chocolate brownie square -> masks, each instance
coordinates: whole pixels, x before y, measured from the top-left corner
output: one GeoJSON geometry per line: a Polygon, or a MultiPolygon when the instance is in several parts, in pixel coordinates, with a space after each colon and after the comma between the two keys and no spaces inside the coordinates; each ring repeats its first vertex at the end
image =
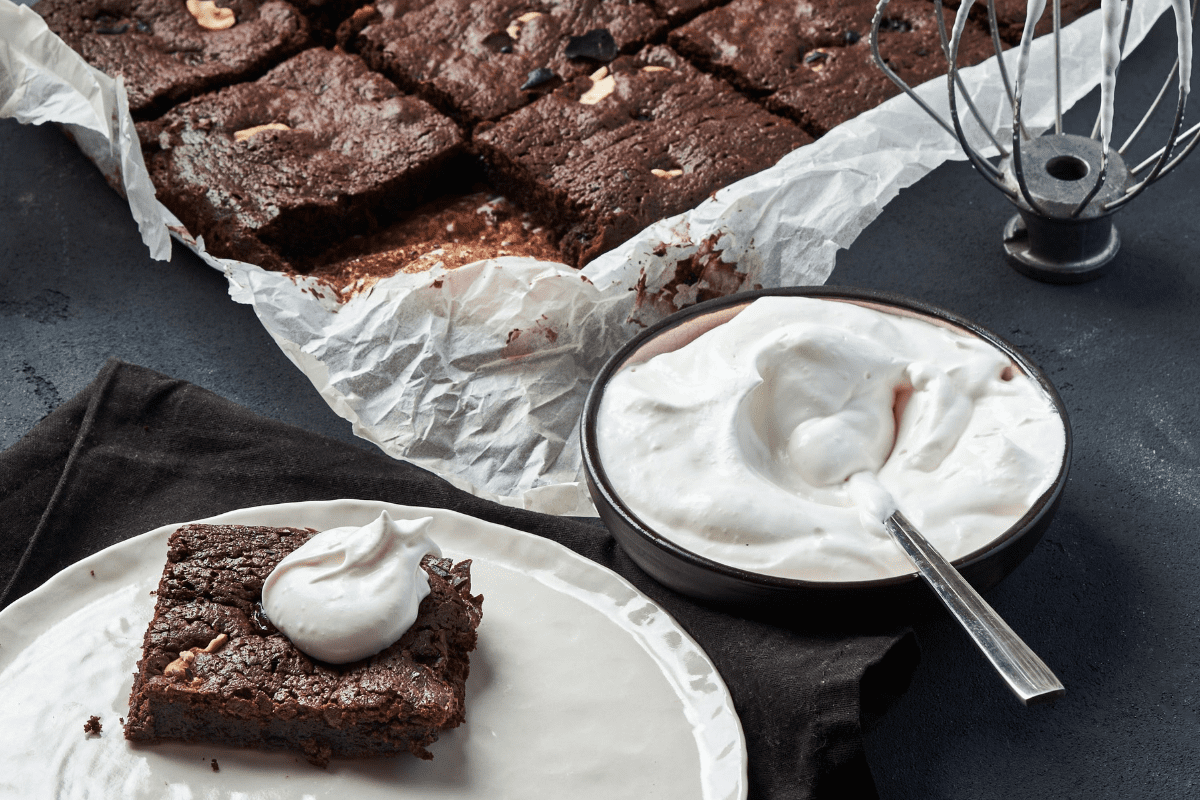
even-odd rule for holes
{"type": "Polygon", "coordinates": [[[203,235],[208,252],[274,269],[296,269],[296,263],[413,206],[449,181],[465,145],[456,124],[420,99],[405,94],[353,55],[314,48],[295,56],[252,83],[240,84],[194,99],[155,121],[138,126],[148,167],[160,198],[184,223],[193,235],[203,235]]]}
{"type": "MultiPolygon", "coordinates": [[[[701,67],[723,77],[751,96],[762,98],[769,109],[796,121],[817,136],[894,96],[900,91],[873,62],[869,41],[876,0],[853,0],[825,5],[787,0],[734,0],[728,5],[705,13],[670,34],[671,44],[701,67]]],[[[924,0],[892,0],[880,28],[880,53],[902,79],[913,87],[947,71],[932,4],[924,0]]],[[[967,27],[959,53],[959,65],[978,63],[994,53],[989,37],[977,26],[967,27]]],[[[953,25],[953,12],[947,12],[947,25],[953,25]]]]}
{"type": "Polygon", "coordinates": [[[222,0],[222,8],[196,0],[40,0],[35,7],[49,27],[93,66],[111,76],[123,76],[133,114],[140,118],[152,117],[183,99],[256,75],[304,47],[308,39],[309,24],[295,8],[280,0],[222,0]]]}
{"type": "Polygon", "coordinates": [[[496,119],[520,107],[566,80],[589,74],[621,53],[634,52],[667,26],[646,6],[634,0],[393,0],[381,0],[368,10],[356,13],[353,24],[339,34],[339,40],[361,53],[370,65],[467,124],[496,119]]]}
{"type": "Polygon", "coordinates": [[[495,124],[477,131],[473,142],[489,163],[493,179],[504,193],[523,198],[528,207],[542,212],[547,222],[562,234],[561,247],[566,263],[581,266],[657,220],[690,209],[720,188],[775,164],[782,156],[812,139],[796,126],[745,99],[723,81],[700,72],[667,46],[653,46],[634,56],[623,56],[590,76],[580,78],[495,124]]]}
{"type": "Polygon", "coordinates": [[[432,758],[426,747],[463,720],[465,683],[481,617],[482,598],[471,594],[470,563],[425,557],[421,564],[429,576],[431,592],[421,603],[416,621],[400,640],[369,658],[336,667],[307,657],[270,623],[260,606],[263,583],[279,561],[317,533],[310,529],[195,524],[182,527],[170,536],[167,562],[159,584],[154,614],[144,639],[143,656],[137,665],[125,730],[126,738],[147,743],[173,740],[210,742],[243,747],[298,750],[318,766],[335,757],[362,757],[410,752],[422,758],[432,758]]]}

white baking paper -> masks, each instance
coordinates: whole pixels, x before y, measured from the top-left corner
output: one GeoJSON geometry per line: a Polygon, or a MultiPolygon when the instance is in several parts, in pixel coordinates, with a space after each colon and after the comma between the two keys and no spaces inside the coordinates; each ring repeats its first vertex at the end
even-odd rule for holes
{"type": "MultiPolygon", "coordinates": [[[[539,511],[562,514],[594,514],[582,480],[577,424],[588,385],[609,355],[644,326],[695,300],[702,286],[673,290],[674,265],[707,243],[738,270],[714,273],[715,288],[821,284],[830,276],[838,249],[847,247],[896,195],[945,161],[966,158],[956,141],[906,96],[898,96],[786,156],[777,166],[727,187],[693,210],[652,226],[582,269],[518,258],[499,258],[449,270],[388,277],[342,304],[318,284],[211,256],[153,196],[120,83],[92,69],[52,34],[30,9],[0,0],[0,114],[27,123],[60,122],[125,197],[154,259],[169,257],[168,232],[226,275],[233,300],[250,305],[281,348],[307,376],[336,413],[352,422],[355,432],[394,456],[423,466],[478,494],[539,511]]],[[[1098,52],[1101,22],[1098,11],[1063,29],[1062,40],[1062,107],[1069,108],[1098,84],[1102,72],[1098,52]]],[[[1034,44],[1022,114],[1030,131],[1042,131],[1054,122],[1053,40],[1044,36],[1034,44]]],[[[961,74],[988,127],[1010,142],[1010,109],[994,58],[961,74]]],[[[1126,52],[1136,47],[1170,0],[1135,2],[1126,52]]],[[[947,118],[947,82],[943,77],[918,87],[918,94],[947,118]]],[[[988,143],[978,124],[967,121],[968,136],[983,150],[988,143]]],[[[1017,52],[1004,55],[1012,75],[1017,52]]]]}

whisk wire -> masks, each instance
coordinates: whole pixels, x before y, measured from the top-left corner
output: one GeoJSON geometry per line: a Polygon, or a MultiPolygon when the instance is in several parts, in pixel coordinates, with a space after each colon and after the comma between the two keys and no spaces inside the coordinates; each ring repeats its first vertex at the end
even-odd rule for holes
{"type": "Polygon", "coordinates": [[[1026,178],[1021,150],[1021,132],[1024,128],[1021,115],[1026,75],[1032,43],[1034,24],[1044,8],[1044,2],[1041,6],[1033,5],[1027,13],[1026,25],[1022,35],[1013,103],[1013,131],[1012,164],[1013,174],[1021,196],[1032,210],[1041,216],[1048,217],[1053,216],[1034,199],[1026,178]]]}
{"type": "MultiPolygon", "coordinates": [[[[899,88],[916,103],[949,134],[957,138],[954,128],[939,115],[925,100],[915,93],[909,85],[895,73],[883,59],[879,48],[878,35],[883,13],[890,0],[880,0],[875,12],[872,23],[872,34],[870,38],[870,45],[873,59],[877,67],[899,88]]],[[[939,7],[941,0],[937,0],[939,7]]]]}
{"type": "Polygon", "coordinates": [[[1161,171],[1158,176],[1160,179],[1175,169],[1200,143],[1200,123],[1198,123],[1179,138],[1185,138],[1191,134],[1192,138],[1188,143],[1161,171]]]}
{"type": "MultiPolygon", "coordinates": [[[[1133,131],[1122,145],[1118,148],[1117,152],[1123,155],[1140,134],[1157,108],[1165,97],[1168,90],[1178,74],[1179,62],[1177,58],[1163,85],[1148,110],[1133,131]]],[[[1151,162],[1158,157],[1158,152],[1147,161],[1151,162]]],[[[1099,127],[1099,117],[1096,124],[1097,131],[1099,127]]],[[[1130,172],[1135,173],[1140,170],[1135,169],[1130,172]]]]}
{"type": "MultiPolygon", "coordinates": [[[[947,74],[949,110],[956,137],[973,166],[996,188],[1010,198],[1015,199],[1015,193],[1000,180],[1000,172],[998,168],[982,156],[972,147],[967,139],[957,107],[956,86],[957,69],[953,66],[957,63],[958,49],[962,34],[973,0],[965,0],[958,10],[954,27],[954,32],[949,42],[949,46],[952,68],[947,74]]],[[[1020,127],[1014,123],[1014,131],[1020,127]]],[[[887,3],[883,2],[881,7],[887,3]]]]}
{"type": "Polygon", "coordinates": [[[1176,111],[1171,130],[1167,143],[1160,151],[1153,168],[1147,177],[1135,185],[1128,188],[1123,196],[1106,204],[1101,208],[1106,212],[1111,212],[1125,205],[1141,193],[1151,184],[1157,180],[1168,162],[1172,151],[1178,140],[1179,130],[1181,126],[1185,108],[1187,95],[1182,86],[1182,81],[1176,111]]]}
{"type": "MultiPolygon", "coordinates": [[[[999,35],[999,26],[995,6],[995,0],[987,0],[990,31],[995,51],[1000,75],[1010,106],[1015,102],[1014,94],[1003,55],[1004,47],[999,35]]],[[[1026,138],[1032,138],[1027,130],[1022,125],[1022,135],[1026,138]]],[[[949,56],[947,52],[947,60],[949,56]]]]}
{"type": "Polygon", "coordinates": [[[1055,60],[1055,130],[1057,135],[1061,135],[1063,131],[1061,48],[1061,0],[1053,0],[1052,11],[1055,60]]]}
{"type": "MultiPolygon", "coordinates": [[[[1118,48],[1120,53],[1124,54],[1126,41],[1131,19],[1133,0],[1123,0],[1124,8],[1124,15],[1118,48]]],[[[1099,139],[1104,112],[1102,107],[1098,112],[1089,138],[1099,139]]],[[[1162,98],[1162,92],[1158,98],[1147,113],[1147,119],[1162,98]]],[[[1114,81],[1119,70],[1121,61],[1119,60],[1114,73],[1114,81]]],[[[1118,152],[1123,153],[1125,148],[1120,148],[1118,152]]],[[[1169,77],[1167,83],[1172,79],[1169,77]]]]}
{"type": "MultiPolygon", "coordinates": [[[[964,100],[979,126],[987,135],[997,149],[1001,157],[1006,157],[1008,153],[995,135],[984,121],[981,114],[969,93],[957,69],[957,47],[958,39],[947,39],[943,5],[942,0],[935,0],[935,9],[938,25],[939,34],[944,52],[949,62],[956,66],[947,73],[953,76],[958,89],[962,94],[964,100]]],[[[975,0],[968,0],[965,10],[960,7],[960,12],[965,15],[975,0]]],[[[961,27],[958,23],[956,18],[955,32],[961,31],[961,27]]],[[[995,0],[988,0],[989,4],[995,0]]],[[[952,94],[955,89],[951,87],[952,94]]]]}
{"type": "MultiPolygon", "coordinates": [[[[1177,56],[1167,77],[1164,82],[1162,87],[1149,108],[1134,130],[1117,151],[1123,155],[1140,134],[1161,103],[1180,70],[1180,60],[1177,56]]],[[[1200,0],[1192,0],[1191,12],[1194,19],[1200,0]]],[[[1145,166],[1140,166],[1131,170],[1131,174],[1137,174],[1145,166]]],[[[1161,151],[1158,151],[1146,161],[1150,162],[1156,159],[1161,151]]],[[[1173,165],[1168,165],[1160,175],[1160,177],[1170,171],[1173,165]]],[[[1190,153],[1192,148],[1188,147],[1185,152],[1190,153]]],[[[1184,133],[1184,138],[1191,133],[1184,133]]],[[[1124,35],[1122,41],[1122,50],[1124,42],[1124,35]]],[[[1128,27],[1128,15],[1126,25],[1128,27]]]]}

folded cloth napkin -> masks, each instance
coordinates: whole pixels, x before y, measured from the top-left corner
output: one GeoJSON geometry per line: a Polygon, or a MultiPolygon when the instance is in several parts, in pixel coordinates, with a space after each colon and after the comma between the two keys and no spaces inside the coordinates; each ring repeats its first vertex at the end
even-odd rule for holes
{"type": "Polygon", "coordinates": [[[750,796],[759,800],[826,797],[851,798],[876,796],[861,739],[863,719],[883,710],[906,687],[919,655],[911,631],[832,633],[747,619],[702,606],[657,584],[635,567],[604,528],[590,523],[504,507],[464,493],[419,468],[262,417],[194,385],[115,360],[107,363],[90,387],[43,419],[26,437],[0,455],[0,587],[0,604],[7,605],[77,560],[160,525],[207,517],[242,507],[287,502],[354,498],[450,509],[552,539],[622,575],[669,612],[705,649],[728,685],[745,730],[749,752],[750,796]]]}

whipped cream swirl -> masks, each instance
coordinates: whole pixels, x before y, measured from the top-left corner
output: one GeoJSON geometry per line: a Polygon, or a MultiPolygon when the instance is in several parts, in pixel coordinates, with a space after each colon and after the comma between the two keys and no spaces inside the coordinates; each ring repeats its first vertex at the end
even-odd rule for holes
{"type": "Polygon", "coordinates": [[[751,571],[809,580],[868,580],[910,573],[913,568],[880,522],[897,507],[951,560],[981,548],[1009,528],[1056,479],[1065,448],[1065,427],[1046,393],[995,346],[955,328],[837,300],[766,296],[679,349],[624,368],[607,385],[597,421],[600,460],[617,494],[651,528],[699,555],[751,571]]]}
{"type": "Polygon", "coordinates": [[[430,592],[429,580],[420,563],[425,554],[442,555],[440,550],[427,534],[433,517],[395,521],[384,510],[374,522],[362,527],[341,527],[321,532],[283,559],[269,575],[263,587],[263,607],[272,623],[302,651],[311,657],[333,664],[347,663],[374,655],[399,639],[414,623],[421,602],[430,592]]]}

